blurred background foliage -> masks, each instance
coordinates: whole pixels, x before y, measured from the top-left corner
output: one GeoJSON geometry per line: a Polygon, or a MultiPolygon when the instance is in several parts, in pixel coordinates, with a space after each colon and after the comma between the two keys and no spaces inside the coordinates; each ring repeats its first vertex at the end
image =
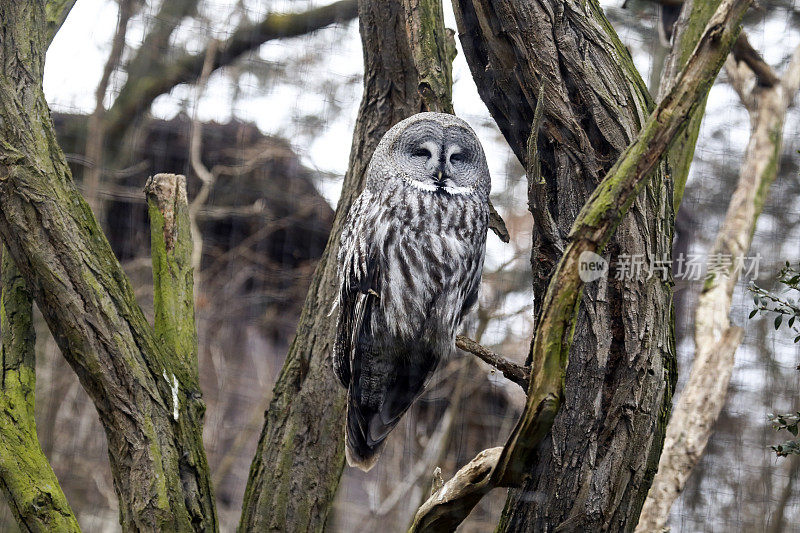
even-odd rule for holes
{"type": "MultiPolygon", "coordinates": [[[[222,531],[232,531],[237,523],[247,475],[273,385],[292,337],[313,268],[326,243],[347,158],[361,89],[361,55],[354,0],[327,4],[296,0],[79,0],[48,52],[45,87],[61,143],[77,180],[101,221],[113,247],[133,281],[141,304],[152,315],[152,290],[146,210],[142,188],[147,177],[161,171],[187,175],[202,242],[197,255],[196,289],[201,381],[207,406],[205,442],[216,488],[222,531]]],[[[753,306],[745,278],[734,299],[732,322],[747,328],[731,382],[728,401],[703,458],[671,515],[673,531],[790,531],[800,520],[800,457],[778,458],[769,447],[779,440],[766,413],[800,412],[798,347],[768,319],[746,320],[753,306]]],[[[464,355],[444,363],[427,392],[395,432],[378,466],[368,474],[346,468],[329,525],[330,531],[403,531],[428,491],[437,465],[446,479],[482,449],[503,444],[525,401],[522,390],[476,359],[464,355]]],[[[461,54],[454,65],[456,112],[474,126],[487,149],[493,178],[493,201],[507,222],[513,240],[506,245],[490,234],[480,306],[464,327],[469,335],[509,359],[523,362],[533,327],[529,265],[530,227],[524,171],[507,148],[477,94],[461,54]]],[[[94,410],[39,318],[37,422],[41,442],[85,531],[118,531],[118,516],[103,434],[94,410]]],[[[676,224],[675,253],[702,255],[711,246],[736,180],[749,129],[748,117],[722,73],[711,93],[690,178],[676,224]]],[[[756,230],[750,256],[760,254],[758,285],[772,291],[783,262],[800,258],[799,111],[793,108],[787,118],[780,171],[756,230]]],[[[654,93],[665,53],[660,3],[649,0],[608,0],[601,3],[654,93]]],[[[750,41],[779,72],[800,39],[800,4],[795,0],[762,0],[745,21],[750,41]]],[[[681,384],[691,364],[693,310],[702,280],[677,279],[675,298],[681,384]]],[[[496,490],[470,516],[460,530],[481,532],[493,529],[506,495],[496,490]]],[[[17,531],[6,507],[0,508],[0,530],[17,531]]],[[[456,27],[449,6],[445,4],[448,27],[456,27]]]]}

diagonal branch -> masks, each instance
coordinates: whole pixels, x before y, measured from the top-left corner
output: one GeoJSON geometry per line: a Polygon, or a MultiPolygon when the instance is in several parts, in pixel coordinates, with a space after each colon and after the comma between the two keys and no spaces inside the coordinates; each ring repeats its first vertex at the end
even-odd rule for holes
{"type": "MultiPolygon", "coordinates": [[[[240,27],[226,41],[219,43],[212,71],[231,64],[246,53],[256,49],[266,41],[303,35],[334,24],[351,20],[357,16],[357,0],[340,0],[332,4],[298,13],[269,14],[261,22],[240,27]]],[[[147,110],[156,97],[166,93],[179,84],[193,82],[200,76],[207,53],[205,49],[193,54],[187,54],[170,61],[164,60],[149,64],[146,70],[129,78],[106,116],[107,133],[110,139],[119,139],[131,121],[140,113],[147,110]]]]}
{"type": "MultiPolygon", "coordinates": [[[[739,32],[741,19],[753,0],[723,0],[706,27],[698,44],[680,75],[644,125],[633,144],[629,146],[598,186],[576,219],[570,235],[570,241],[553,275],[544,300],[533,346],[532,378],[525,410],[490,472],[481,474],[481,479],[488,477],[486,483],[447,484],[429,499],[418,512],[411,531],[434,531],[453,516],[464,517],[481,498],[475,498],[476,490],[480,496],[493,487],[517,485],[534,460],[537,446],[548,433],[563,396],[563,379],[583,287],[579,274],[580,256],[585,252],[600,253],[609,241],[620,222],[672,141],[685,125],[685,121],[700,104],[701,97],[718,73],[739,32]]],[[[454,477],[459,478],[466,475],[463,468],[454,477]]]]}

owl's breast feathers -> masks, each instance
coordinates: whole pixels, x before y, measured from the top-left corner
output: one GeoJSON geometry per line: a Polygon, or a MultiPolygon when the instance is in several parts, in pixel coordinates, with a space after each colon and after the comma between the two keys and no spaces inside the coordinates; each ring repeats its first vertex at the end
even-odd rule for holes
{"type": "Polygon", "coordinates": [[[352,207],[342,235],[339,265],[341,288],[333,366],[341,382],[348,390],[348,462],[363,468],[371,467],[387,434],[419,394],[440,360],[453,352],[455,333],[463,317],[476,300],[484,257],[488,218],[488,202],[478,194],[443,194],[419,190],[411,186],[400,186],[376,192],[365,190],[352,207]]]}

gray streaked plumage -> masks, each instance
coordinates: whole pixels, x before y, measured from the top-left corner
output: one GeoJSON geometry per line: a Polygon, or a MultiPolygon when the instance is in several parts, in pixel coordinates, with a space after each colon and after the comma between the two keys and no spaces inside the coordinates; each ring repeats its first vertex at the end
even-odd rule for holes
{"type": "Polygon", "coordinates": [[[367,170],[366,188],[353,205],[344,226],[338,260],[340,288],[337,329],[333,361],[334,370],[348,393],[346,432],[346,452],[348,463],[367,471],[373,466],[388,434],[422,391],[440,360],[453,354],[455,333],[463,317],[476,302],[484,259],[489,210],[490,177],[484,153],[474,131],[462,120],[449,114],[419,113],[393,126],[380,141],[367,170]]]}

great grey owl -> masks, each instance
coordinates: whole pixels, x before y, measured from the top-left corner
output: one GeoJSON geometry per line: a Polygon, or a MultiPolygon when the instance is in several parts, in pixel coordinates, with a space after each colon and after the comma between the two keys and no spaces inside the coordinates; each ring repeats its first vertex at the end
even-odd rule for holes
{"type": "Polygon", "coordinates": [[[347,391],[346,454],[348,464],[368,471],[376,462],[386,437],[423,389],[440,361],[453,353],[456,330],[465,315],[476,302],[484,259],[489,213],[490,178],[484,151],[473,130],[462,120],[449,114],[419,113],[395,125],[383,136],[368,166],[365,189],[351,207],[342,234],[338,258],[339,290],[337,331],[333,359],[334,370],[347,391]]]}

